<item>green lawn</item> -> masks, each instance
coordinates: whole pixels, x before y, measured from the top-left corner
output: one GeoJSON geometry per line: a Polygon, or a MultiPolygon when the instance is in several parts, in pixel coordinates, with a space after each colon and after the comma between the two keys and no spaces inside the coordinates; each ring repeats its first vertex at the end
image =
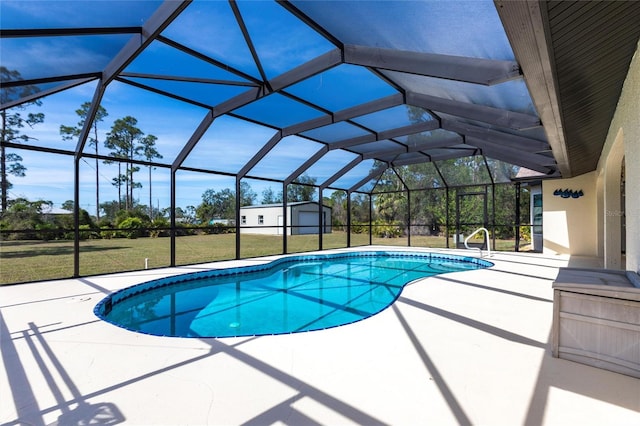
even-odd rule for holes
{"type": "MultiPolygon", "coordinates": [[[[23,282],[71,277],[73,273],[73,241],[1,241],[0,246],[0,284],[23,282]]],[[[80,274],[84,276],[134,270],[144,269],[146,258],[149,268],[170,266],[170,238],[140,238],[138,239],[107,239],[81,241],[80,252],[80,274]]],[[[231,259],[235,259],[235,234],[223,234],[219,235],[200,235],[177,237],[176,242],[176,264],[181,265],[192,264],[231,259]]],[[[241,257],[248,258],[282,253],[282,240],[280,236],[242,234],[241,239],[241,257]]],[[[288,253],[312,251],[318,249],[318,235],[297,235],[287,237],[288,253]]],[[[323,241],[323,249],[347,247],[347,233],[334,231],[330,234],[324,234],[323,241]]],[[[441,237],[414,236],[410,239],[413,247],[446,247],[446,240],[441,237]]],[[[372,244],[395,246],[407,246],[407,237],[400,238],[373,238],[372,244]]],[[[351,246],[369,245],[368,235],[352,234],[351,246]]],[[[513,250],[513,241],[499,241],[496,246],[500,250],[513,250]]]]}

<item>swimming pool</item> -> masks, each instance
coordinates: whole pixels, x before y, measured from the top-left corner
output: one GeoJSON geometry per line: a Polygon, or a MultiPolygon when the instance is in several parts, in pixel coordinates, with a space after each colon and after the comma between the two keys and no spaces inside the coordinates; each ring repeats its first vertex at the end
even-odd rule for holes
{"type": "Polygon", "coordinates": [[[118,291],[103,299],[95,308],[94,313],[103,320],[132,331],[163,336],[190,337],[232,337],[291,333],[324,329],[352,323],[369,317],[383,310],[395,301],[405,285],[419,278],[450,272],[478,269],[493,266],[491,262],[477,258],[429,253],[380,251],[295,256],[285,257],[263,265],[213,270],[174,276],[147,282],[118,291]]]}

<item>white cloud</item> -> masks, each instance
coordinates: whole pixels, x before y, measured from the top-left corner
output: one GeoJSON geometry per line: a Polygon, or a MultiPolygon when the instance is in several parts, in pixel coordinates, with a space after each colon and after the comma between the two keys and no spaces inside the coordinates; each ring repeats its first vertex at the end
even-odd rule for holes
{"type": "Polygon", "coordinates": [[[3,66],[20,72],[23,78],[30,78],[46,76],[68,75],[89,72],[101,71],[111,58],[128,40],[132,36],[86,36],[84,37],[63,37],[41,38],[9,39],[2,41],[2,50],[3,66]]]}

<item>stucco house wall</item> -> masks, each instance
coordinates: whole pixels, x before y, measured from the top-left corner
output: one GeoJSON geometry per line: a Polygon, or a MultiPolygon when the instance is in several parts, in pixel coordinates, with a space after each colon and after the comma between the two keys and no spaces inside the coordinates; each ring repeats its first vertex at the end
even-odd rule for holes
{"type": "Polygon", "coordinates": [[[620,164],[615,165],[619,157],[624,156],[626,184],[625,188],[626,254],[626,264],[620,268],[640,273],[640,44],[639,44],[631,63],[605,143],[597,169],[599,185],[603,187],[603,198],[601,209],[598,215],[599,225],[602,229],[602,244],[604,249],[605,267],[608,263],[615,267],[615,261],[608,261],[606,257],[615,255],[615,249],[610,249],[611,253],[607,253],[607,247],[612,245],[608,238],[615,238],[615,232],[607,232],[607,224],[613,221],[613,227],[617,225],[616,220],[621,217],[615,198],[607,197],[607,187],[615,191],[615,178],[619,172],[620,164]],[[608,181],[614,182],[607,186],[608,181]]]}
{"type": "Polygon", "coordinates": [[[543,212],[544,252],[602,257],[605,268],[627,270],[640,273],[640,43],[630,66],[605,142],[596,171],[572,178],[543,181],[543,212]],[[556,189],[583,190],[585,196],[578,198],[564,198],[553,195],[556,189]],[[625,166],[625,206],[622,210],[620,184],[623,161],[625,166]],[[626,255],[622,255],[622,220],[626,223],[624,235],[626,255]]]}
{"type": "Polygon", "coordinates": [[[543,237],[544,245],[543,252],[553,254],[565,254],[585,256],[597,256],[597,210],[596,173],[592,172],[573,178],[542,181],[543,205],[543,237]],[[583,195],[576,198],[571,196],[564,198],[560,195],[553,195],[559,191],[566,190],[577,192],[582,191],[583,195]]]}

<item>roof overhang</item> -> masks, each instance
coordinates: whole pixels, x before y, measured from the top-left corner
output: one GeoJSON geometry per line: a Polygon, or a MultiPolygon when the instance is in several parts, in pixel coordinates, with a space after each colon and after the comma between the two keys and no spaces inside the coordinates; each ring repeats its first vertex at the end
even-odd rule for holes
{"type": "Polygon", "coordinates": [[[640,31],[640,1],[600,1],[578,2],[529,0],[523,1],[495,0],[495,5],[518,62],[543,125],[557,165],[563,177],[572,177],[595,170],[597,165],[631,60],[637,48],[640,31]]]}

